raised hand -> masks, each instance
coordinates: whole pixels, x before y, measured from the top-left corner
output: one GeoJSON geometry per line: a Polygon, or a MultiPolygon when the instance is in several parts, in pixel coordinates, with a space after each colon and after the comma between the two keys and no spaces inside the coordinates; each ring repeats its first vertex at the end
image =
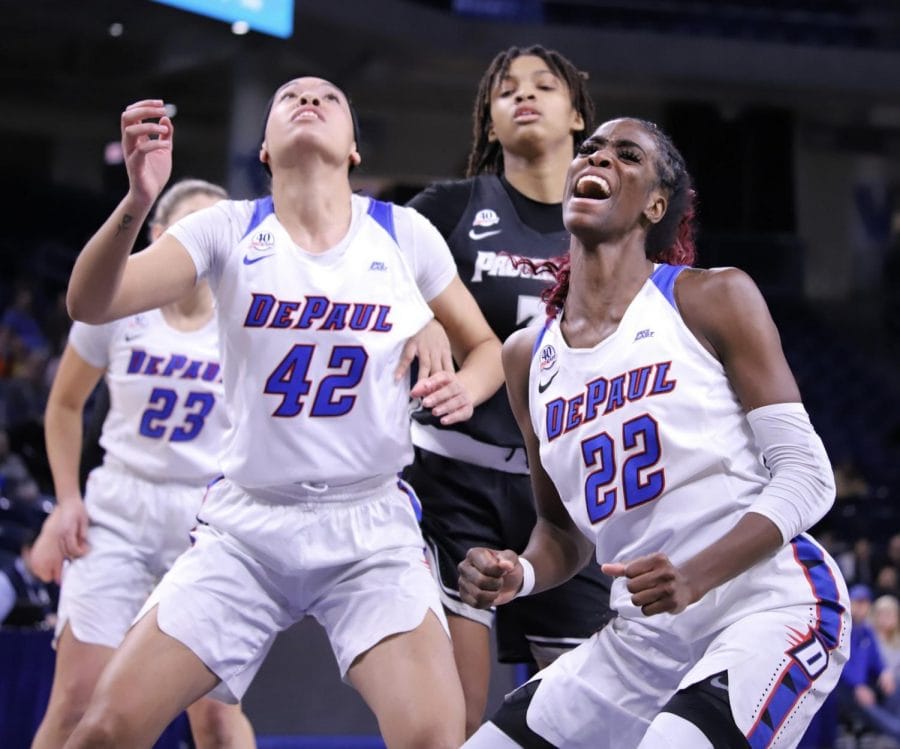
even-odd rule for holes
{"type": "Polygon", "coordinates": [[[130,192],[137,198],[149,204],[155,201],[168,181],[172,170],[172,154],[174,127],[162,100],[151,99],[138,101],[127,106],[121,116],[121,140],[126,168],[128,175],[130,192]]]}

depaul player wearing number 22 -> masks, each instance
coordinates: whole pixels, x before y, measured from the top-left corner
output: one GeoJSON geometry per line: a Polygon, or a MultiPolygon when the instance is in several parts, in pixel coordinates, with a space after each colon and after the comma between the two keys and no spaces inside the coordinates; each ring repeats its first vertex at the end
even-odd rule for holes
{"type": "Polygon", "coordinates": [[[510,550],[472,549],[460,567],[460,593],[467,602],[487,606],[557,584],[581,568],[593,552],[613,581],[610,604],[620,615],[587,642],[563,655],[509,697],[496,715],[465,744],[473,749],[565,747],[571,749],[754,749],[796,747],[810,719],[836,684],[849,652],[849,595],[834,560],[804,531],[820,519],[835,499],[829,459],[807,416],[762,295],[747,275],[736,269],[693,270],[692,192],[684,161],[667,136],[653,123],[623,118],[605,123],[581,145],[568,170],[563,219],[572,236],[568,255],[552,263],[557,282],[547,294],[549,318],[545,326],[518,331],[504,343],[503,358],[512,408],[525,438],[539,520],[521,557],[510,550]]]}

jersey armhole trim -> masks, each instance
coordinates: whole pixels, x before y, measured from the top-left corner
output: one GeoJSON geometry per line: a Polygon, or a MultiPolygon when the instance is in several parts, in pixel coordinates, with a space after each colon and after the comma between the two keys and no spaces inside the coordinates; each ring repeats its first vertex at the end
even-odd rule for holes
{"type": "Polygon", "coordinates": [[[399,245],[394,225],[393,206],[389,203],[370,198],[370,204],[367,212],[391,237],[395,243],[399,245]]]}
{"type": "Polygon", "coordinates": [[[254,210],[249,223],[241,239],[242,240],[248,236],[266,217],[274,212],[274,203],[271,195],[254,201],[254,210]]]}
{"type": "Polygon", "coordinates": [[[665,264],[660,264],[651,275],[651,279],[656,286],[670,304],[676,311],[678,308],[674,296],[674,286],[676,278],[689,266],[681,265],[676,266],[665,264]]]}

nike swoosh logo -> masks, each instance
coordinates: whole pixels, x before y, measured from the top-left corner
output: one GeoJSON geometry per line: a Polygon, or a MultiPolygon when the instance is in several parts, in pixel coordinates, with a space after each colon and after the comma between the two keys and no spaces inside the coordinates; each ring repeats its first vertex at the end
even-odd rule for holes
{"type": "Polygon", "coordinates": [[[728,691],[728,685],[723,678],[722,674],[718,674],[710,680],[711,686],[728,691]]]}
{"type": "Polygon", "coordinates": [[[473,240],[478,240],[499,234],[502,230],[494,230],[482,232],[476,232],[473,228],[469,232],[469,237],[473,240]]]}
{"type": "Polygon", "coordinates": [[[538,383],[538,392],[543,393],[551,384],[555,378],[559,373],[558,369],[550,378],[546,383],[538,383]]]}
{"type": "Polygon", "coordinates": [[[270,253],[265,255],[261,255],[254,258],[250,258],[249,256],[245,255],[243,258],[243,265],[251,265],[272,256],[275,253],[270,253]]]}

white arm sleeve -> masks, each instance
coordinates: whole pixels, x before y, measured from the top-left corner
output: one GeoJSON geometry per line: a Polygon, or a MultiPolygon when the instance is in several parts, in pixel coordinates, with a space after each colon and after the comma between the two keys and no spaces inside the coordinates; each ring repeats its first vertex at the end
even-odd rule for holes
{"type": "Polygon", "coordinates": [[[835,496],[835,487],[833,471],[823,444],[813,427],[802,403],[781,403],[762,407],[748,412],[747,418],[772,479],[748,510],[765,516],[778,526],[785,543],[812,526],[822,518],[832,506],[835,496]]]}

